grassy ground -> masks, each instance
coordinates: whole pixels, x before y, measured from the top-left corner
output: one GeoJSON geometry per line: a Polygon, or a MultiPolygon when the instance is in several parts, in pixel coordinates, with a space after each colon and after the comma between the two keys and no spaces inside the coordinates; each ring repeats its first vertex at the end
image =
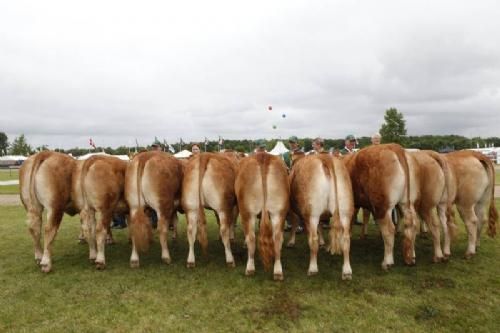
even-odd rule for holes
{"type": "MultiPolygon", "coordinates": [[[[13,180],[17,180],[19,177],[19,172],[17,169],[11,170],[4,169],[0,169],[0,181],[13,180]]],[[[6,185],[4,186],[0,186],[0,194],[19,194],[19,185],[6,185]]]]}
{"type": "Polygon", "coordinates": [[[13,170],[5,169],[0,169],[0,181],[13,180],[17,180],[19,177],[19,173],[18,169],[11,169],[13,170]]]}
{"type": "Polygon", "coordinates": [[[500,168],[496,168],[496,172],[495,176],[496,174],[495,180],[495,184],[500,185],[500,168]]]}
{"type": "Polygon", "coordinates": [[[468,262],[462,258],[466,245],[464,228],[453,247],[454,255],[447,264],[432,264],[431,240],[419,237],[417,245],[417,267],[405,267],[402,263],[400,241],[397,242],[396,265],[388,274],[380,269],[384,245],[375,226],[370,224],[369,239],[358,241],[359,228],[355,227],[351,249],[353,273],[353,281],[341,281],[341,257],[321,253],[319,260],[320,273],[313,277],[306,276],[309,255],[305,235],[299,235],[296,249],[283,249],[285,282],[273,282],[271,273],[264,273],[258,262],[256,276],[244,277],[246,253],[242,246],[243,238],[240,224],[237,230],[237,241],[233,248],[237,266],[233,269],[225,267],[222,245],[218,241],[213,214],[209,213],[209,257],[198,255],[196,269],[186,269],[187,245],[184,219],[180,218],[180,238],[169,242],[173,263],[169,266],[162,264],[157,238],[149,252],[141,257],[141,268],[132,271],[128,265],[130,251],[126,229],[115,231],[116,244],[107,248],[108,268],[104,271],[97,271],[87,262],[87,246],[77,244],[78,219],[65,217],[54,247],[54,271],[47,275],[41,273],[33,260],[32,243],[25,224],[25,213],[21,207],[0,207],[0,282],[0,331],[29,331],[52,332],[80,331],[89,332],[149,332],[168,331],[225,332],[297,331],[316,332],[348,331],[449,332],[497,332],[500,325],[500,241],[484,237],[478,255],[468,262]]]}
{"type": "Polygon", "coordinates": [[[4,185],[0,186],[0,195],[5,194],[19,194],[19,185],[4,185]]]}

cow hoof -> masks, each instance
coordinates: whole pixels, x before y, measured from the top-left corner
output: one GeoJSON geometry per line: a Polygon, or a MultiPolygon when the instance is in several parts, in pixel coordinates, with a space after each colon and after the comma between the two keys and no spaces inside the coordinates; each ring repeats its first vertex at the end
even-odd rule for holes
{"type": "Polygon", "coordinates": [[[246,270],[245,273],[246,276],[253,276],[255,274],[255,270],[246,270]]]}
{"type": "Polygon", "coordinates": [[[175,241],[177,238],[177,236],[175,235],[172,236],[172,241],[175,241]]]}
{"type": "Polygon", "coordinates": [[[465,253],[464,257],[467,261],[468,260],[473,258],[475,254],[473,253],[471,253],[467,252],[468,253],[465,253]]]}
{"type": "Polygon", "coordinates": [[[80,244],[86,244],[87,243],[86,239],[82,238],[80,238],[76,241],[80,244]]]}
{"type": "Polygon", "coordinates": [[[41,271],[44,273],[49,273],[51,270],[51,266],[46,264],[42,264],[44,265],[41,265],[41,271]]]}
{"type": "Polygon", "coordinates": [[[163,263],[167,264],[168,265],[172,264],[171,263],[171,258],[169,257],[164,257],[166,258],[162,258],[163,263]]]}
{"type": "Polygon", "coordinates": [[[365,240],[368,238],[364,235],[360,235],[359,239],[361,240],[365,240]]]}
{"type": "Polygon", "coordinates": [[[274,281],[283,281],[284,279],[284,277],[282,273],[275,273],[274,276],[274,281]]]}
{"type": "Polygon", "coordinates": [[[388,264],[382,263],[382,268],[384,271],[388,271],[392,268],[393,264],[388,264]]]}
{"type": "Polygon", "coordinates": [[[187,262],[187,268],[195,268],[195,263],[193,262],[187,262]]]}
{"type": "Polygon", "coordinates": [[[111,245],[115,244],[115,241],[112,239],[107,239],[106,241],[106,245],[111,245]]]}
{"type": "Polygon", "coordinates": [[[134,268],[139,268],[140,266],[139,261],[133,260],[135,261],[130,261],[130,267],[136,269],[134,268]]]}
{"type": "Polygon", "coordinates": [[[95,266],[97,270],[104,270],[106,267],[105,263],[103,262],[95,262],[95,266]]]}
{"type": "Polygon", "coordinates": [[[318,271],[308,271],[308,276],[313,276],[318,274],[318,271]]]}
{"type": "Polygon", "coordinates": [[[406,265],[410,267],[415,266],[416,264],[416,262],[413,258],[412,260],[406,261],[405,262],[406,265]]]}
{"type": "Polygon", "coordinates": [[[444,257],[435,257],[437,256],[433,257],[433,263],[440,263],[445,261],[444,257]]]}
{"type": "Polygon", "coordinates": [[[288,242],[286,246],[288,248],[294,248],[295,246],[295,242],[288,242]]]}
{"type": "Polygon", "coordinates": [[[452,255],[448,254],[444,254],[443,258],[443,262],[448,262],[450,260],[450,256],[452,255]]]}
{"type": "Polygon", "coordinates": [[[96,258],[89,258],[90,265],[91,264],[95,264],[95,262],[96,258]]]}
{"type": "Polygon", "coordinates": [[[36,265],[39,266],[40,266],[41,260],[42,259],[36,258],[35,261],[36,265]]]}
{"type": "Polygon", "coordinates": [[[342,280],[347,281],[348,281],[352,280],[352,273],[343,273],[342,276],[342,280]]]}
{"type": "Polygon", "coordinates": [[[232,262],[228,262],[226,263],[227,267],[231,268],[235,268],[236,266],[235,267],[235,263],[233,260],[232,262]]]}

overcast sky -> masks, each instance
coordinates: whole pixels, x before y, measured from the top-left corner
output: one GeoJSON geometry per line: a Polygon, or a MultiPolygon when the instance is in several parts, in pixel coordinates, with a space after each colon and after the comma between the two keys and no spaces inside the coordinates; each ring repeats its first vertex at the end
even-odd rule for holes
{"type": "Polygon", "coordinates": [[[157,137],[172,142],[182,137],[185,141],[224,138],[272,138],[289,136],[339,138],[351,133],[357,136],[368,136],[379,129],[386,109],[394,106],[405,115],[409,134],[458,134],[468,136],[500,136],[500,1],[255,1],[80,1],[15,1],[0,2],[0,131],[6,132],[11,141],[22,132],[33,146],[47,144],[52,148],[87,147],[89,136],[100,146],[135,145],[135,138],[143,145],[149,144],[157,137]]]}

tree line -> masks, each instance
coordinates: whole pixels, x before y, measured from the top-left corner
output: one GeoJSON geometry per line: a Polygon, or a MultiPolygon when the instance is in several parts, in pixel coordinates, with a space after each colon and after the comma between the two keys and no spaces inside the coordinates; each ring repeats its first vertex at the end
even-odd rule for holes
{"type": "MultiPolygon", "coordinates": [[[[442,152],[471,148],[491,146],[500,147],[500,137],[489,137],[485,138],[477,137],[469,138],[457,135],[429,135],[407,136],[406,123],[403,114],[393,107],[385,111],[384,120],[379,131],[382,136],[382,144],[391,142],[398,143],[407,148],[426,149],[442,152]]],[[[220,146],[219,141],[199,142],[177,142],[166,147],[155,139],[151,145],[143,146],[98,147],[91,149],[87,148],[53,149],[59,152],[80,156],[90,152],[100,151],[115,155],[129,155],[138,151],[149,150],[153,143],[159,144],[167,152],[170,147],[174,147],[176,152],[182,149],[190,149],[193,144],[198,144],[202,151],[214,152],[221,148],[244,152],[252,151],[255,147],[255,141],[250,139],[226,140],[220,146]]],[[[24,133],[17,137],[10,144],[7,136],[4,132],[0,132],[0,155],[29,155],[42,150],[49,150],[47,145],[33,147],[28,143],[24,133]]],[[[325,149],[342,149],[344,145],[344,138],[324,138],[325,149]]],[[[299,144],[306,151],[312,150],[312,143],[315,138],[299,138],[299,144]]],[[[357,147],[362,148],[371,144],[371,137],[363,136],[357,138],[357,147]]],[[[268,151],[274,147],[279,139],[266,140],[266,147],[268,151]]]]}

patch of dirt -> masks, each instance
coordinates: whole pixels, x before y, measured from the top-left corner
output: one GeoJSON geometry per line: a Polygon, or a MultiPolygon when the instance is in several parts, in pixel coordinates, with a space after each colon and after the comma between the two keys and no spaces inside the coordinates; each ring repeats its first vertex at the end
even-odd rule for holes
{"type": "Polygon", "coordinates": [[[4,195],[0,195],[0,206],[12,206],[21,205],[21,203],[20,196],[17,194],[2,194],[4,195]]]}

